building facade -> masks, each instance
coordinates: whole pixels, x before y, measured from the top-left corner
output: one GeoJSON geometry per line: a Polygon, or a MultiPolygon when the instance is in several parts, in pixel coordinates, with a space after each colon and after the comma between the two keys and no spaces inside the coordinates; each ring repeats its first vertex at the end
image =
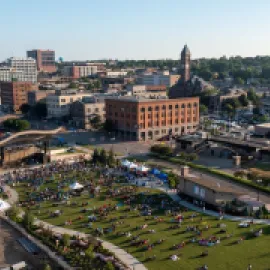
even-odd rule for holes
{"type": "Polygon", "coordinates": [[[51,50],[30,50],[32,51],[27,51],[27,57],[30,57],[36,60],[36,62],[37,70],[40,72],[46,72],[51,73],[56,72],[55,57],[55,51],[51,50]]]}
{"type": "Polygon", "coordinates": [[[47,112],[47,117],[50,118],[59,118],[70,115],[70,107],[72,103],[82,99],[85,96],[91,96],[91,94],[84,93],[82,92],[78,92],[75,90],[57,90],[56,89],[55,94],[46,96],[47,112]]]}
{"type": "Polygon", "coordinates": [[[167,92],[167,87],[164,85],[127,85],[126,90],[127,88],[128,94],[129,94],[133,96],[139,96],[147,98],[153,98],[162,97],[166,97],[167,95],[166,90],[167,92]]]}
{"type": "Polygon", "coordinates": [[[104,99],[100,100],[96,98],[92,97],[83,97],[82,100],[74,102],[75,103],[71,104],[70,113],[72,120],[73,125],[78,128],[86,129],[90,129],[91,127],[91,121],[94,117],[99,116],[100,116],[101,122],[104,122],[105,118],[105,106],[104,99]]]}
{"type": "Polygon", "coordinates": [[[32,91],[29,91],[28,94],[28,104],[31,106],[33,106],[37,104],[37,102],[44,101],[46,101],[46,97],[49,95],[55,94],[55,90],[36,90],[32,91]]]}
{"type": "Polygon", "coordinates": [[[105,103],[106,105],[106,119],[112,123],[115,130],[128,139],[145,141],[150,140],[156,140],[169,135],[178,135],[190,133],[195,131],[199,124],[199,98],[195,97],[170,100],[171,99],[148,99],[137,97],[116,97],[106,99],[105,103]]]}
{"type": "Polygon", "coordinates": [[[63,70],[63,75],[67,77],[70,77],[74,79],[79,79],[77,78],[92,76],[97,74],[98,68],[97,66],[91,65],[86,65],[82,66],[65,66],[63,70]]]}
{"type": "Polygon", "coordinates": [[[169,74],[169,72],[163,72],[161,73],[145,74],[138,79],[138,82],[143,85],[164,85],[167,87],[171,87],[176,84],[176,82],[180,79],[180,75],[174,74],[169,74]]]}
{"type": "Polygon", "coordinates": [[[35,85],[29,82],[0,82],[1,98],[1,102],[4,110],[8,112],[12,112],[19,113],[21,112],[21,106],[24,104],[28,104],[28,92],[37,89],[37,85],[35,85]]]}
{"type": "Polygon", "coordinates": [[[17,58],[14,57],[7,59],[0,68],[0,81],[19,81],[35,83],[37,82],[37,73],[36,62],[34,59],[30,58],[17,58]]]}

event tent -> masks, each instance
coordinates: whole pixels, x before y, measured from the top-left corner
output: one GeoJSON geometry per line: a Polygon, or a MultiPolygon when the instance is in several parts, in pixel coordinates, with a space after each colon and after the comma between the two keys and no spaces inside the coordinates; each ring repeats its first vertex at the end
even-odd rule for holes
{"type": "Polygon", "coordinates": [[[5,201],[4,201],[0,199],[0,211],[4,212],[5,211],[9,209],[11,207],[10,204],[5,201]]]}
{"type": "Polygon", "coordinates": [[[74,183],[69,186],[70,189],[75,190],[82,189],[84,186],[77,182],[74,183]]]}
{"type": "Polygon", "coordinates": [[[160,171],[158,169],[154,168],[150,171],[151,174],[158,175],[160,174],[160,171]]]}
{"type": "Polygon", "coordinates": [[[136,170],[138,172],[140,172],[145,173],[149,171],[149,168],[143,165],[139,166],[138,166],[136,170]]]}
{"type": "Polygon", "coordinates": [[[121,163],[122,166],[127,167],[132,163],[127,160],[122,160],[121,163]]]}
{"type": "Polygon", "coordinates": [[[132,162],[126,167],[129,169],[137,169],[138,167],[138,165],[132,162]]]}
{"type": "Polygon", "coordinates": [[[161,172],[159,175],[157,175],[158,178],[162,180],[167,180],[168,179],[168,175],[164,173],[161,172]]]}

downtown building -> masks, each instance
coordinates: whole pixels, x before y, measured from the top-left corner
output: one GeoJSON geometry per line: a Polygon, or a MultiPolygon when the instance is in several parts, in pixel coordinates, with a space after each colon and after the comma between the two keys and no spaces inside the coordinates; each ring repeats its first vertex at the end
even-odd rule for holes
{"type": "Polygon", "coordinates": [[[30,50],[32,51],[27,51],[27,56],[28,58],[32,58],[36,60],[36,65],[38,72],[52,73],[56,72],[55,57],[55,51],[51,50],[30,50]]]}
{"type": "Polygon", "coordinates": [[[106,120],[111,122],[114,130],[126,139],[142,141],[157,140],[168,136],[181,135],[191,133],[197,130],[199,123],[199,98],[197,97],[173,99],[149,99],[141,97],[113,97],[105,100],[106,120]]]}
{"type": "Polygon", "coordinates": [[[7,58],[6,62],[2,63],[0,67],[0,81],[4,81],[8,82],[13,81],[27,82],[36,83],[37,81],[37,71],[36,62],[34,59],[30,58],[20,58],[12,57],[8,59],[7,58]]]}

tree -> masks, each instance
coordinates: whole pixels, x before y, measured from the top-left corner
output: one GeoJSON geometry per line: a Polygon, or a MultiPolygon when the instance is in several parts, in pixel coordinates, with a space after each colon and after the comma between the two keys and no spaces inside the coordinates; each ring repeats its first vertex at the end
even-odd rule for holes
{"type": "Polygon", "coordinates": [[[99,152],[97,148],[95,148],[94,151],[92,158],[92,161],[94,164],[98,162],[99,160],[99,152]]]}
{"type": "Polygon", "coordinates": [[[114,125],[112,121],[113,120],[106,120],[104,124],[104,129],[108,132],[112,132],[114,129],[114,125]]]}
{"type": "Polygon", "coordinates": [[[51,266],[49,264],[45,264],[43,270],[52,270],[51,266]]]}
{"type": "Polygon", "coordinates": [[[22,131],[30,128],[30,123],[26,120],[16,119],[10,118],[6,120],[3,123],[4,128],[5,128],[11,131],[22,131]]]}
{"type": "Polygon", "coordinates": [[[259,98],[254,90],[255,89],[250,89],[247,93],[247,97],[254,105],[258,104],[259,98]]]}
{"type": "Polygon", "coordinates": [[[113,262],[108,261],[106,264],[104,269],[107,270],[115,270],[115,268],[113,264],[111,263],[113,262]]]}
{"type": "Polygon", "coordinates": [[[245,82],[241,77],[237,77],[236,79],[235,77],[235,83],[240,85],[244,85],[245,83],[245,82]]]}
{"type": "Polygon", "coordinates": [[[163,155],[171,155],[172,153],[172,148],[166,145],[161,145],[158,144],[151,146],[150,150],[151,152],[163,155]]]}
{"type": "Polygon", "coordinates": [[[31,229],[34,223],[34,217],[31,213],[30,211],[26,211],[23,218],[23,223],[26,228],[31,229]]]}
{"type": "Polygon", "coordinates": [[[205,115],[208,113],[208,107],[203,104],[200,104],[200,114],[205,115]]]}
{"type": "Polygon", "coordinates": [[[107,156],[106,151],[103,147],[101,151],[100,150],[100,155],[99,160],[101,164],[105,164],[107,161],[107,156]]]}
{"type": "Polygon", "coordinates": [[[63,234],[62,239],[64,248],[65,247],[69,247],[70,245],[70,235],[66,234],[63,234]]]}
{"type": "Polygon", "coordinates": [[[18,217],[20,213],[19,207],[18,209],[16,206],[12,206],[7,212],[7,214],[11,220],[15,221],[16,222],[18,217]]]}
{"type": "Polygon", "coordinates": [[[26,114],[30,111],[31,107],[30,105],[25,103],[26,104],[22,104],[20,108],[20,109],[23,114],[26,114]]]}
{"type": "Polygon", "coordinates": [[[95,259],[94,258],[94,254],[93,252],[94,248],[93,245],[89,245],[87,249],[85,251],[85,255],[91,260],[95,259]]]}
{"type": "Polygon", "coordinates": [[[115,163],[115,155],[113,149],[111,148],[109,152],[107,160],[108,162],[108,164],[110,167],[114,165],[115,163]]]}
{"type": "Polygon", "coordinates": [[[37,117],[40,118],[45,118],[47,115],[47,107],[46,103],[42,102],[38,102],[34,107],[34,111],[37,117]]]}
{"type": "Polygon", "coordinates": [[[78,88],[77,87],[77,84],[73,82],[72,81],[69,85],[69,88],[74,89],[78,88]]]}
{"type": "Polygon", "coordinates": [[[95,115],[90,121],[91,125],[95,128],[96,128],[100,127],[101,123],[101,116],[99,115],[95,115]]]}
{"type": "Polygon", "coordinates": [[[249,102],[247,96],[243,94],[244,95],[241,95],[238,99],[241,104],[241,105],[245,107],[248,106],[249,102]]]}

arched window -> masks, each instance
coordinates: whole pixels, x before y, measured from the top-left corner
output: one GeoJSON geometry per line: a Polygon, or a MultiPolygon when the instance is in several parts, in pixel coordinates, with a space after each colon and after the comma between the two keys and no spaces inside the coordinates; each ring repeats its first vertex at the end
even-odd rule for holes
{"type": "Polygon", "coordinates": [[[191,108],[191,104],[189,103],[188,102],[187,108],[191,108]]]}
{"type": "Polygon", "coordinates": [[[166,110],[166,105],[163,105],[162,108],[162,110],[166,110]]]}
{"type": "Polygon", "coordinates": [[[179,107],[179,105],[177,103],[175,106],[175,109],[178,109],[179,107]]]}
{"type": "Polygon", "coordinates": [[[148,107],[148,111],[152,111],[152,107],[148,107]]]}
{"type": "Polygon", "coordinates": [[[185,108],[185,104],[182,104],[181,107],[183,110],[185,108]]]}
{"type": "Polygon", "coordinates": [[[155,109],[157,111],[159,111],[159,106],[156,106],[155,109]]]}

